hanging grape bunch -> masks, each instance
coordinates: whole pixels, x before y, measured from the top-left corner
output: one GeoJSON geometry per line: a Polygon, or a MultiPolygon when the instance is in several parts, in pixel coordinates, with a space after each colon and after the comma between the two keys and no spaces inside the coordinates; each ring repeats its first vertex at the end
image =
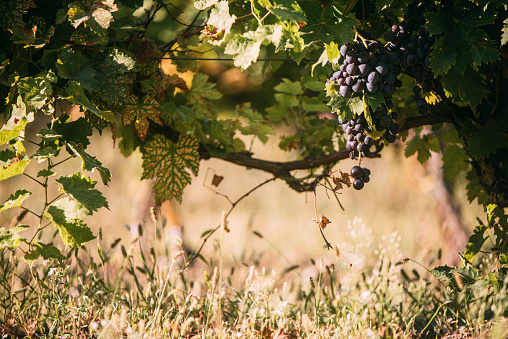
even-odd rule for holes
{"type": "MultiPolygon", "coordinates": [[[[394,105],[392,101],[396,88],[401,87],[402,83],[397,77],[403,72],[415,79],[416,83],[413,89],[414,97],[418,111],[422,115],[427,114],[427,103],[422,94],[431,92],[434,87],[434,76],[430,68],[430,54],[437,37],[430,35],[424,25],[426,21],[424,13],[437,10],[435,4],[430,1],[414,2],[409,6],[403,23],[392,25],[390,30],[383,34],[386,45],[377,40],[366,40],[362,38],[362,43],[345,44],[340,47],[340,53],[343,57],[343,61],[339,68],[328,81],[340,97],[349,98],[356,96],[361,97],[369,93],[383,95],[384,102],[373,111],[370,107],[366,108],[372,119],[372,127],[368,123],[363,114],[353,116],[348,120],[342,120],[339,114],[339,121],[347,135],[346,148],[352,159],[358,156],[362,157],[367,155],[374,139],[366,133],[374,131],[384,132],[384,139],[390,143],[394,142],[400,130],[399,125],[394,121],[397,117],[397,113],[393,111],[394,105]]],[[[369,181],[370,170],[356,165],[351,171],[351,175],[356,179],[353,186],[357,189],[363,188],[365,182],[369,181]]]]}

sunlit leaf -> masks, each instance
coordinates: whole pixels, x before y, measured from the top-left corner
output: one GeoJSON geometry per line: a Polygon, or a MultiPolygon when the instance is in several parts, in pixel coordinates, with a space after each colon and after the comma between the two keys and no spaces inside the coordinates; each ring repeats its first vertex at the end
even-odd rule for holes
{"type": "Polygon", "coordinates": [[[3,211],[11,208],[20,207],[24,200],[29,197],[32,193],[26,190],[18,190],[13,194],[11,194],[9,198],[7,200],[3,205],[0,205],[0,211],[3,211]]]}
{"type": "Polygon", "coordinates": [[[62,261],[66,259],[65,258],[57,247],[40,243],[36,241],[32,241],[32,251],[26,252],[23,258],[30,264],[31,264],[40,257],[46,260],[55,259],[62,261]]]}
{"type": "Polygon", "coordinates": [[[0,228],[0,249],[6,248],[11,250],[17,247],[21,242],[26,241],[26,239],[21,237],[19,233],[25,231],[27,231],[30,227],[27,225],[19,225],[8,229],[0,228]]]}
{"type": "Polygon", "coordinates": [[[96,211],[100,208],[103,207],[109,208],[106,200],[100,191],[95,189],[96,182],[89,178],[79,173],[75,173],[70,176],[63,176],[55,180],[62,185],[62,191],[83,205],[91,212],[96,211]]]}
{"type": "Polygon", "coordinates": [[[155,201],[159,205],[164,201],[174,197],[180,201],[182,197],[183,189],[192,182],[189,170],[196,176],[199,168],[198,140],[189,135],[181,135],[177,143],[172,142],[161,135],[157,135],[145,145],[143,155],[143,170],[142,179],[156,179],[153,188],[155,201]]]}
{"type": "MultiPolygon", "coordinates": [[[[64,244],[71,247],[75,246],[79,247],[95,238],[93,234],[86,224],[81,219],[72,219],[68,218],[64,210],[56,206],[50,205],[44,215],[47,218],[52,221],[59,231],[64,244]]],[[[69,200],[69,204],[73,202],[69,200]]]]}
{"type": "Polygon", "coordinates": [[[144,140],[147,134],[150,120],[162,126],[162,122],[159,117],[160,112],[158,109],[158,103],[153,98],[146,96],[142,98],[132,95],[129,99],[122,113],[122,118],[124,125],[127,125],[133,123],[141,140],[144,140]]]}

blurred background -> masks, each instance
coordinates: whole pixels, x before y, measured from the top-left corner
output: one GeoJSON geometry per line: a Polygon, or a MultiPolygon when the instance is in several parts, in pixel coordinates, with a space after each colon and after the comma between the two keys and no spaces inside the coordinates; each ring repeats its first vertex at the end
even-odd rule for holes
{"type": "MultiPolygon", "coordinates": [[[[391,236],[396,232],[400,238],[400,253],[431,267],[441,264],[438,253],[445,247],[447,240],[443,230],[447,221],[443,216],[442,201],[437,198],[443,185],[429,166],[419,164],[415,157],[404,158],[404,144],[397,142],[384,149],[380,159],[365,159],[362,164],[372,170],[371,181],[359,192],[350,187],[340,191],[339,198],[344,211],[327,188],[318,187],[316,192],[317,214],[326,216],[331,222],[323,232],[332,245],[337,245],[344,257],[360,270],[377,257],[377,245],[384,236],[391,236]]],[[[233,210],[228,219],[229,233],[216,232],[204,247],[202,253],[205,258],[217,261],[219,257],[218,244],[222,242],[222,259],[232,265],[262,265],[281,270],[296,265],[303,267],[322,257],[325,262],[337,262],[335,251],[323,249],[324,241],[315,222],[314,194],[293,192],[283,181],[274,181],[263,186],[241,201],[233,210]]],[[[216,159],[201,162],[199,174],[185,190],[182,204],[175,203],[175,215],[183,227],[183,245],[190,251],[198,249],[202,242],[201,233],[219,226],[223,211],[229,211],[231,204],[225,196],[234,201],[271,176],[261,171],[251,170],[216,159]],[[214,174],[225,177],[217,187],[210,184],[214,174]]],[[[96,188],[103,192],[109,203],[109,210],[103,209],[85,220],[96,236],[102,228],[102,247],[106,247],[119,237],[127,248],[132,240],[131,234],[124,226],[133,221],[133,210],[139,208],[136,198],[145,192],[150,182],[140,180],[142,170],[139,150],[126,159],[122,156],[111,135],[105,132],[93,135],[88,153],[95,156],[111,171],[112,180],[108,187],[103,186],[97,173],[90,174],[98,183],[96,188]]],[[[246,72],[234,68],[231,61],[200,61],[199,70],[208,74],[224,96],[217,105],[220,116],[232,116],[236,103],[251,102],[254,108],[262,109],[273,104],[273,88],[283,77],[295,81],[308,72],[312,63],[298,65],[291,63],[257,63],[246,72]]],[[[469,235],[483,213],[482,208],[475,203],[469,204],[466,197],[464,177],[444,184],[450,189],[454,212],[469,235]]],[[[34,206],[35,212],[42,205],[43,189],[26,177],[18,176],[0,183],[0,201],[4,202],[15,189],[26,188],[34,193],[24,204],[34,206]]],[[[283,161],[295,160],[297,155],[278,150],[279,136],[289,132],[288,128],[279,128],[264,146],[259,140],[253,140],[253,150],[256,157],[268,160],[283,161]]],[[[181,27],[163,11],[156,15],[152,33],[153,39],[161,43],[172,39],[181,27]]],[[[195,13],[185,8],[193,3],[189,1],[175,2],[176,14],[180,22],[189,22],[195,13]]],[[[9,227],[21,210],[15,209],[0,213],[0,227],[9,227]]],[[[79,159],[73,159],[57,168],[60,174],[70,174],[80,166],[79,159]]],[[[333,170],[349,171],[357,162],[344,159],[333,170]]],[[[149,208],[144,208],[145,229],[155,228],[149,216],[149,208]]],[[[30,164],[25,172],[33,177],[41,168],[35,164],[30,164]]],[[[22,222],[35,227],[39,220],[29,214],[22,222]]],[[[176,70],[167,59],[162,66],[168,73],[176,70]]],[[[204,58],[219,56],[214,50],[199,55],[204,58]]],[[[191,85],[193,73],[188,72],[181,76],[191,85]]],[[[50,239],[55,230],[51,225],[43,234],[50,239]]],[[[51,186],[50,197],[56,196],[57,190],[51,186]]],[[[93,241],[88,245],[92,252],[97,243],[93,241]]],[[[457,260],[457,252],[450,254],[457,260]]],[[[61,158],[68,157],[63,150],[61,158]]],[[[45,123],[40,120],[39,129],[45,123]]],[[[147,0],[145,9],[151,4],[147,0]]]]}

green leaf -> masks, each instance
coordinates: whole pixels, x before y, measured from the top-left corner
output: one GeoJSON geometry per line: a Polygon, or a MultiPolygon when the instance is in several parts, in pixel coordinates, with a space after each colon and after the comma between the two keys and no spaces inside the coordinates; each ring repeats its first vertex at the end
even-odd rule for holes
{"type": "Polygon", "coordinates": [[[489,236],[485,237],[485,232],[488,228],[484,225],[475,226],[474,233],[469,237],[469,241],[467,245],[465,250],[464,257],[470,262],[472,262],[474,258],[480,251],[483,245],[489,236]]]}
{"type": "Polygon", "coordinates": [[[71,117],[66,114],[62,114],[53,124],[53,129],[57,134],[62,135],[65,142],[73,142],[78,145],[80,145],[84,150],[91,143],[87,138],[93,134],[93,130],[91,125],[86,119],[82,117],[74,121],[70,121],[71,117]]]}
{"type": "Polygon", "coordinates": [[[180,135],[178,142],[174,143],[161,135],[155,135],[155,137],[145,145],[142,157],[143,161],[143,170],[142,179],[147,179],[156,178],[153,188],[156,204],[160,205],[163,201],[168,200],[174,197],[180,201],[182,197],[183,189],[191,183],[191,177],[187,170],[191,170],[194,175],[197,175],[199,167],[199,154],[198,152],[199,144],[198,140],[189,135],[180,135]]]}
{"type": "MultiPolygon", "coordinates": [[[[82,220],[78,219],[71,219],[67,217],[65,210],[54,205],[50,205],[44,215],[47,218],[52,221],[59,231],[64,244],[71,247],[80,247],[84,244],[95,238],[92,232],[82,220]]],[[[69,200],[69,205],[75,203],[69,200]]]]}
{"type": "Polygon", "coordinates": [[[8,123],[4,125],[0,131],[0,145],[2,145],[18,137],[24,130],[28,122],[26,118],[16,119],[15,117],[14,119],[10,119],[12,120],[10,124],[8,123]]]}
{"type": "Polygon", "coordinates": [[[37,177],[41,177],[46,178],[56,175],[56,173],[52,171],[46,169],[42,169],[44,170],[40,170],[37,174],[37,177]]]}
{"type": "Polygon", "coordinates": [[[477,106],[487,95],[487,90],[482,77],[479,72],[475,70],[470,66],[466,66],[465,76],[461,75],[455,67],[454,67],[442,76],[442,82],[444,89],[454,95],[458,95],[460,99],[468,103],[474,111],[477,106]]]}
{"type": "Polygon", "coordinates": [[[86,207],[91,213],[98,210],[99,208],[104,207],[109,208],[108,204],[102,193],[95,189],[96,182],[80,173],[75,173],[70,176],[63,176],[55,180],[62,185],[62,191],[86,207]]]}
{"type": "Polygon", "coordinates": [[[226,54],[233,55],[235,66],[246,70],[252,63],[256,61],[259,55],[261,44],[266,44],[271,43],[276,46],[278,45],[283,35],[282,26],[277,24],[278,25],[267,25],[259,26],[256,31],[249,31],[241,36],[236,35],[227,43],[224,53],[226,54]]]}
{"type": "Polygon", "coordinates": [[[27,240],[19,235],[20,232],[27,231],[30,227],[27,225],[19,225],[10,229],[0,228],[0,249],[4,249],[6,248],[12,250],[18,246],[22,242],[27,240]]]}
{"type": "Polygon", "coordinates": [[[364,94],[364,98],[366,98],[367,103],[374,112],[384,101],[385,101],[384,96],[381,92],[372,93],[366,92],[368,93],[364,94]]]}
{"type": "Polygon", "coordinates": [[[296,0],[276,0],[272,3],[268,2],[266,6],[266,9],[278,17],[282,21],[290,21],[290,20],[298,22],[303,23],[307,21],[307,19],[305,15],[298,4],[296,0]]]}
{"type": "Polygon", "coordinates": [[[53,92],[52,87],[52,83],[56,83],[57,79],[56,75],[52,71],[48,71],[36,77],[26,77],[19,80],[18,85],[19,94],[24,96],[26,102],[36,110],[41,109],[51,98],[53,92]]]}
{"type": "Polygon", "coordinates": [[[60,251],[57,247],[48,245],[34,241],[33,240],[32,245],[33,250],[25,253],[24,258],[29,264],[31,264],[40,257],[42,256],[44,260],[56,259],[63,262],[66,258],[62,255],[60,251]]]}
{"type": "Polygon", "coordinates": [[[211,101],[217,100],[221,98],[222,94],[216,89],[216,84],[212,83],[207,80],[209,79],[208,75],[201,73],[196,73],[193,78],[192,85],[190,89],[187,93],[187,99],[188,103],[197,114],[203,115],[206,113],[211,111],[211,101]]]}
{"type": "Polygon", "coordinates": [[[275,100],[281,104],[282,104],[287,107],[294,107],[299,105],[300,103],[299,99],[293,95],[282,93],[275,93],[274,96],[275,100]]]}
{"type": "Polygon", "coordinates": [[[483,63],[488,63],[499,59],[499,51],[497,47],[489,38],[488,34],[478,26],[490,24],[494,22],[496,14],[492,6],[483,8],[475,4],[469,3],[467,8],[456,7],[451,17],[449,11],[441,10],[436,13],[431,12],[427,13],[428,22],[427,26],[430,33],[435,35],[445,33],[435,42],[431,56],[431,66],[435,74],[438,75],[446,73],[454,66],[457,71],[462,75],[468,75],[469,73],[466,66],[479,65],[483,63]]]}
{"type": "Polygon", "coordinates": [[[112,12],[118,11],[117,5],[112,1],[97,1],[80,0],[72,2],[68,5],[69,9],[67,13],[69,20],[75,29],[82,24],[93,29],[91,30],[97,31],[99,27],[103,29],[108,29],[113,18],[112,12]]]}
{"type": "Polygon", "coordinates": [[[21,161],[12,162],[12,164],[6,165],[0,167],[0,181],[2,181],[17,175],[22,174],[27,166],[30,162],[30,160],[19,160],[21,161]]]}
{"type": "Polygon", "coordinates": [[[58,155],[61,148],[58,148],[54,145],[50,145],[45,147],[40,148],[29,158],[34,159],[36,159],[38,163],[39,162],[54,157],[58,155]]]}
{"type": "Polygon", "coordinates": [[[495,154],[498,149],[504,149],[508,148],[508,141],[507,124],[502,121],[495,121],[483,126],[469,121],[464,124],[463,133],[471,136],[467,139],[468,149],[473,158],[481,159],[493,154],[495,154]]]}
{"type": "Polygon", "coordinates": [[[303,91],[301,83],[300,81],[293,82],[286,78],[283,78],[281,82],[273,88],[278,92],[285,93],[295,95],[299,95],[303,94],[303,91]]]}
{"type": "Polygon", "coordinates": [[[103,184],[106,185],[110,182],[111,178],[111,174],[109,169],[103,166],[101,162],[84,151],[71,142],[68,147],[73,151],[75,155],[80,157],[82,160],[81,168],[83,172],[84,170],[92,172],[96,169],[99,173],[101,177],[103,184]]]}
{"type": "Polygon", "coordinates": [[[64,48],[59,52],[56,64],[59,77],[66,79],[71,79],[75,82],[81,84],[86,90],[91,91],[95,90],[99,84],[95,77],[97,73],[95,69],[92,67],[91,60],[80,52],[69,48],[64,48]]]}
{"type": "Polygon", "coordinates": [[[469,169],[469,164],[468,162],[469,158],[463,148],[457,145],[449,145],[444,149],[444,153],[442,158],[443,164],[443,180],[451,180],[455,178],[463,171],[469,169]]]}
{"type": "Polygon", "coordinates": [[[409,157],[414,154],[418,153],[417,159],[422,164],[429,159],[431,155],[429,151],[440,152],[439,141],[435,135],[431,134],[427,134],[422,137],[415,135],[410,141],[406,143],[405,154],[406,157],[409,157]]]}
{"type": "Polygon", "coordinates": [[[301,104],[303,109],[308,112],[312,112],[329,111],[329,109],[326,104],[322,102],[323,101],[316,97],[307,97],[305,96],[301,98],[301,104]]]}
{"type": "Polygon", "coordinates": [[[445,282],[447,281],[451,281],[453,278],[453,274],[454,268],[445,265],[443,266],[439,266],[431,270],[431,274],[436,278],[440,280],[445,282]]]}
{"type": "Polygon", "coordinates": [[[52,204],[52,205],[64,211],[65,215],[67,219],[78,219],[82,220],[87,216],[91,215],[90,210],[80,203],[75,200],[65,196],[52,204]]]}
{"type": "Polygon", "coordinates": [[[302,33],[307,33],[303,37],[307,45],[319,41],[329,44],[333,42],[340,46],[341,45],[353,41],[354,33],[353,26],[359,25],[359,22],[355,19],[346,17],[334,6],[329,6],[323,7],[314,1],[303,1],[298,3],[303,10],[307,18],[307,24],[301,30],[302,33]]]}
{"type": "Polygon", "coordinates": [[[42,129],[41,129],[36,135],[41,138],[43,142],[48,142],[57,140],[63,137],[63,136],[59,134],[52,130],[42,129]]]}
{"type": "Polygon", "coordinates": [[[219,1],[217,0],[194,0],[194,7],[199,10],[203,10],[214,5],[219,1]]]}
{"type": "Polygon", "coordinates": [[[20,207],[24,200],[29,197],[32,193],[26,190],[18,190],[13,194],[11,195],[3,205],[0,205],[0,211],[3,211],[11,208],[20,207]]]}
{"type": "Polygon", "coordinates": [[[125,126],[126,125],[133,123],[138,133],[138,135],[141,140],[145,139],[147,134],[150,120],[162,126],[162,122],[159,117],[160,112],[158,109],[158,104],[152,97],[146,96],[141,98],[134,95],[130,96],[122,113],[122,120],[125,126]]]}
{"type": "Polygon", "coordinates": [[[504,27],[502,29],[502,35],[501,42],[501,46],[505,45],[508,41],[508,18],[503,21],[504,25],[504,27]]]}
{"type": "Polygon", "coordinates": [[[75,104],[80,105],[85,109],[93,113],[102,119],[104,119],[112,123],[116,122],[115,116],[113,112],[101,110],[95,105],[90,102],[85,93],[82,85],[76,82],[70,82],[66,90],[68,97],[65,98],[75,104]]]}

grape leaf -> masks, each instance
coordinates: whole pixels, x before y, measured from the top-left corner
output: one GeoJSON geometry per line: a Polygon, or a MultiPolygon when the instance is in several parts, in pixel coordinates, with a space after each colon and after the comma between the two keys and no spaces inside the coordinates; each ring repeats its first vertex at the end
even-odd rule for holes
{"type": "Polygon", "coordinates": [[[124,125],[131,124],[133,121],[139,137],[142,141],[145,139],[148,131],[149,123],[149,119],[162,126],[162,122],[159,117],[160,112],[158,109],[158,103],[152,98],[148,96],[143,97],[142,99],[134,95],[131,95],[128,100],[126,105],[122,113],[122,118],[124,125]]]}
{"type": "Polygon", "coordinates": [[[74,121],[70,121],[71,117],[66,114],[62,114],[53,124],[53,129],[57,134],[62,135],[65,142],[73,142],[78,145],[80,145],[84,149],[91,143],[87,138],[93,134],[92,126],[90,124],[86,119],[82,117],[74,121]]]}
{"type": "Polygon", "coordinates": [[[46,178],[56,175],[57,173],[54,172],[46,169],[45,169],[38,171],[37,176],[37,177],[41,177],[46,178]]]}
{"type": "Polygon", "coordinates": [[[207,112],[211,111],[211,100],[217,100],[221,98],[222,94],[216,89],[216,85],[208,81],[208,75],[201,73],[196,73],[193,78],[191,87],[187,94],[187,101],[194,111],[202,116],[207,112]]]}
{"type": "Polygon", "coordinates": [[[454,268],[445,265],[443,266],[439,266],[431,270],[431,274],[436,278],[442,281],[449,281],[453,279],[453,272],[454,268]]]}
{"type": "Polygon", "coordinates": [[[75,173],[70,176],[63,176],[55,180],[62,185],[61,190],[63,192],[70,196],[89,210],[90,214],[102,207],[109,208],[108,204],[102,193],[95,189],[96,182],[80,173],[75,173]]]}
{"type": "Polygon", "coordinates": [[[76,82],[71,81],[66,89],[69,96],[65,98],[75,104],[80,105],[85,109],[95,114],[102,119],[104,119],[112,123],[116,122],[115,116],[113,112],[101,110],[95,105],[90,102],[85,93],[82,85],[76,82]]]}
{"type": "Polygon", "coordinates": [[[272,2],[274,3],[268,2],[266,5],[266,9],[278,17],[281,21],[292,20],[301,23],[307,22],[307,19],[305,15],[298,4],[296,0],[276,0],[272,2]]]}
{"type": "Polygon", "coordinates": [[[215,29],[220,35],[217,35],[222,39],[209,39],[209,42],[214,45],[220,45],[224,40],[224,36],[229,33],[232,25],[236,19],[236,15],[230,15],[228,1],[226,0],[220,0],[210,12],[207,24],[215,29]]]}
{"type": "Polygon", "coordinates": [[[440,147],[438,138],[432,134],[427,134],[420,137],[419,135],[415,135],[411,140],[406,143],[405,154],[406,157],[409,157],[414,154],[418,152],[417,159],[422,164],[429,159],[431,155],[430,151],[436,152],[440,152],[440,147]]]}
{"type": "Polygon", "coordinates": [[[17,175],[22,174],[27,166],[30,162],[30,160],[18,160],[18,158],[14,159],[11,164],[5,165],[0,167],[0,181],[2,181],[17,175]]]}
{"type": "Polygon", "coordinates": [[[317,41],[321,41],[329,45],[332,41],[339,45],[352,41],[355,33],[352,27],[360,24],[357,20],[345,16],[334,6],[328,6],[324,7],[313,1],[302,1],[298,3],[307,16],[307,25],[301,28],[301,33],[306,33],[303,38],[307,44],[315,43],[317,41]]]}
{"type": "Polygon", "coordinates": [[[219,1],[217,0],[194,0],[194,7],[199,10],[203,10],[214,5],[219,1]]]}
{"type": "Polygon", "coordinates": [[[463,171],[469,169],[469,164],[468,162],[469,158],[463,148],[457,145],[449,145],[444,148],[444,153],[442,158],[443,162],[443,180],[450,180],[455,178],[463,171]]]}
{"type": "Polygon", "coordinates": [[[68,200],[64,208],[61,206],[50,205],[43,215],[51,221],[59,231],[64,244],[71,247],[79,247],[95,238],[93,234],[86,224],[81,219],[71,219],[67,214],[69,209],[71,211],[75,204],[75,202],[68,200]]]}
{"type": "Polygon", "coordinates": [[[495,153],[499,149],[508,148],[508,135],[507,131],[508,127],[507,124],[501,121],[492,122],[484,126],[475,124],[469,121],[464,124],[463,133],[471,136],[467,139],[468,149],[473,158],[481,159],[495,153]]]}
{"type": "Polygon", "coordinates": [[[82,160],[81,168],[83,172],[85,170],[93,172],[96,168],[97,169],[101,177],[103,184],[107,185],[111,179],[111,174],[108,168],[104,167],[101,162],[84,151],[71,142],[68,147],[73,151],[75,155],[79,156],[82,160]]]}
{"type": "Polygon", "coordinates": [[[18,83],[18,87],[19,93],[25,97],[25,102],[37,110],[41,109],[45,104],[49,101],[52,94],[52,83],[56,83],[57,79],[56,74],[51,71],[48,71],[44,74],[40,75],[36,77],[27,77],[20,79],[18,83]]]}
{"type": "Polygon", "coordinates": [[[98,85],[98,82],[95,78],[97,71],[92,67],[91,60],[80,52],[69,48],[64,48],[59,52],[56,66],[59,76],[66,79],[71,79],[80,84],[84,88],[89,91],[95,90],[98,85]]]}
{"type": "Polygon", "coordinates": [[[302,87],[301,82],[297,81],[293,82],[286,78],[283,78],[281,82],[273,88],[278,92],[285,93],[295,95],[299,95],[303,94],[303,91],[302,87]]]}
{"type": "Polygon", "coordinates": [[[32,245],[33,250],[25,253],[24,258],[29,264],[31,264],[40,257],[42,256],[44,260],[55,259],[61,261],[65,260],[65,256],[62,255],[60,251],[57,247],[48,245],[34,241],[33,240],[32,245]]]}
{"type": "Polygon", "coordinates": [[[428,24],[426,25],[430,34],[438,35],[444,33],[435,43],[431,55],[431,67],[436,75],[447,73],[454,65],[460,74],[469,74],[466,66],[476,64],[488,63],[499,59],[499,50],[489,38],[486,32],[478,26],[492,24],[495,19],[495,12],[493,6],[483,9],[478,6],[470,4],[470,8],[464,9],[458,8],[453,14],[452,19],[449,12],[442,10],[436,13],[431,12],[427,13],[428,24]]]}
{"type": "Polygon", "coordinates": [[[142,179],[156,178],[153,188],[155,201],[158,206],[164,201],[174,197],[180,201],[182,197],[183,189],[192,182],[188,169],[196,176],[199,168],[199,155],[198,151],[199,143],[197,139],[189,135],[180,135],[178,142],[175,143],[161,135],[157,135],[145,145],[142,157],[143,161],[142,167],[143,167],[142,179]]]}
{"type": "Polygon", "coordinates": [[[8,229],[0,228],[0,249],[8,248],[12,250],[18,246],[22,242],[27,240],[19,235],[20,232],[27,231],[30,227],[27,225],[19,225],[8,229]]]}
{"type": "Polygon", "coordinates": [[[88,0],[78,0],[69,4],[68,17],[75,29],[83,23],[88,27],[92,27],[92,30],[97,31],[99,27],[105,29],[109,28],[110,24],[113,19],[112,12],[118,11],[118,7],[113,0],[100,1],[88,0]]]}
{"type": "Polygon", "coordinates": [[[502,31],[501,46],[505,45],[508,41],[508,18],[503,21],[504,25],[504,28],[503,26],[502,31]]]}
{"type": "Polygon", "coordinates": [[[279,44],[283,34],[283,27],[277,24],[275,25],[265,25],[258,27],[256,31],[249,31],[240,36],[234,36],[227,44],[224,53],[231,55],[233,55],[234,61],[234,65],[243,69],[247,69],[252,63],[256,61],[259,55],[261,43],[271,43],[276,46],[279,44]]]}
{"type": "Polygon", "coordinates": [[[466,252],[465,250],[464,256],[467,260],[471,262],[481,249],[483,245],[488,238],[488,236],[484,237],[487,227],[484,225],[480,225],[475,227],[473,234],[469,237],[469,241],[466,247],[466,252]]]}
{"type": "Polygon", "coordinates": [[[11,208],[20,207],[24,200],[29,197],[32,193],[26,190],[17,190],[15,193],[11,194],[7,201],[2,205],[0,205],[0,211],[3,211],[11,208]]]}
{"type": "Polygon", "coordinates": [[[442,82],[444,89],[454,95],[458,95],[460,99],[468,103],[474,111],[477,106],[487,94],[487,90],[481,75],[469,65],[465,67],[467,76],[461,75],[459,71],[453,66],[446,74],[442,75],[442,82]]]}

